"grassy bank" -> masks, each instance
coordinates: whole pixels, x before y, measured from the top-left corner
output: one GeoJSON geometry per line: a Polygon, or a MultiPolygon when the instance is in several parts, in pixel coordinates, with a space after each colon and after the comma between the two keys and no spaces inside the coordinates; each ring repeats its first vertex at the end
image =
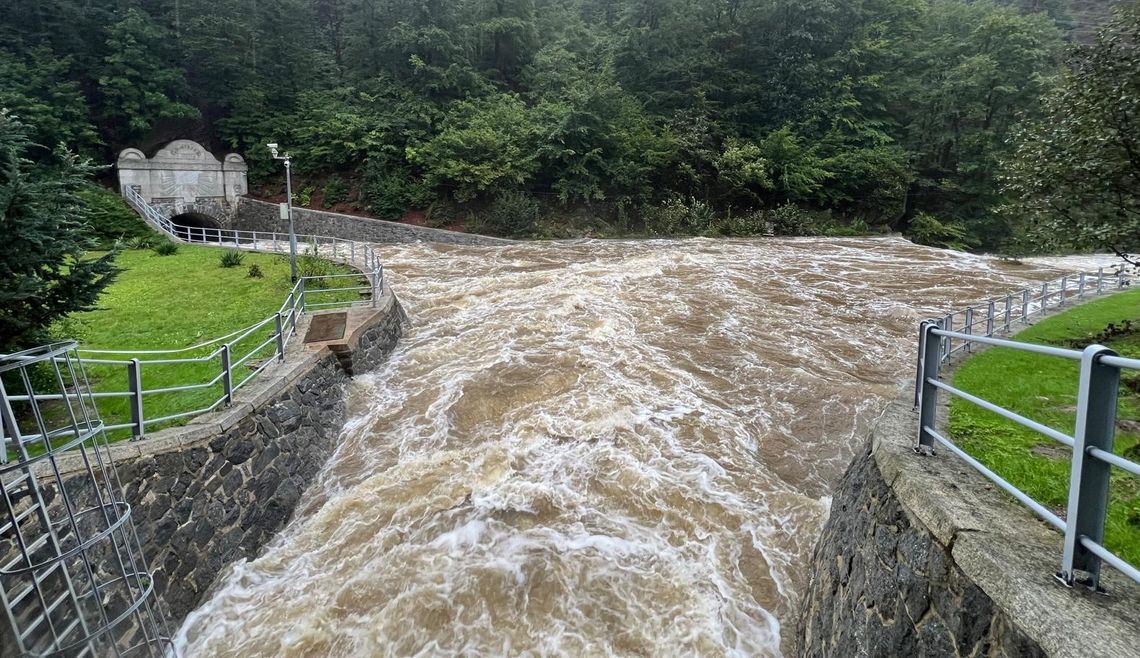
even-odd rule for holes
{"type": "MultiPolygon", "coordinates": [[[[994,471],[1064,518],[1067,501],[1071,449],[964,401],[955,399],[950,409],[950,432],[955,441],[994,471]]],[[[1075,431],[1075,411],[1078,389],[1079,362],[999,348],[992,348],[966,361],[954,376],[957,387],[1070,435],[1075,431]]],[[[1105,344],[1125,356],[1140,357],[1140,288],[1112,295],[1044,320],[1015,336],[1022,341],[1079,349],[1093,343],[1105,344]],[[1129,319],[1136,330],[1105,335],[1105,329],[1111,324],[1121,327],[1129,319]]],[[[1106,546],[1133,564],[1140,564],[1140,480],[1114,467],[1110,491],[1111,503],[1106,530],[1106,546]]],[[[1114,452],[1140,461],[1140,372],[1123,372],[1114,452]]]]}
{"type": "MultiPolygon", "coordinates": [[[[220,356],[207,357],[222,345],[218,344],[172,355],[143,354],[147,350],[183,349],[247,328],[275,314],[292,289],[288,259],[280,255],[243,252],[240,266],[222,267],[220,261],[226,250],[221,248],[181,245],[175,254],[163,256],[152,250],[132,250],[121,253],[115,262],[123,271],[102,296],[95,310],[71,315],[52,329],[59,338],[77,339],[84,349],[128,350],[133,353],[118,355],[83,355],[89,359],[105,358],[118,360],[141,359],[143,387],[147,390],[208,383],[222,370],[220,356]],[[165,364],[155,360],[201,358],[201,362],[165,364]],[[254,266],[262,276],[250,276],[254,266]]],[[[156,418],[201,409],[220,398],[224,390],[220,382],[194,390],[144,395],[145,418],[156,418]]],[[[274,355],[274,343],[255,349],[274,335],[275,323],[270,323],[232,345],[233,361],[252,352],[251,358],[233,371],[235,385],[249,377],[255,368],[274,355]]],[[[95,392],[128,391],[126,366],[90,363],[87,369],[95,392]]],[[[99,401],[100,410],[107,424],[129,422],[129,406],[126,398],[104,398],[99,401]]],[[[314,258],[302,258],[302,274],[316,275],[355,272],[350,268],[314,258]]],[[[148,426],[148,431],[188,420],[182,419],[148,426]]],[[[350,293],[335,293],[343,300],[351,299],[350,293]]],[[[339,297],[324,295],[319,301],[331,301],[339,297]]],[[[348,280],[338,280],[337,287],[348,287],[348,280]]],[[[117,432],[116,439],[127,433],[117,432]]]]}

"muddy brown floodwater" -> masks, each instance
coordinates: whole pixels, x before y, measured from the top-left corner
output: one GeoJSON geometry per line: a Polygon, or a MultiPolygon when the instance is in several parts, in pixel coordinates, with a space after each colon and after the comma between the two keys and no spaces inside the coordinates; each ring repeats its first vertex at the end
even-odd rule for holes
{"type": "Polygon", "coordinates": [[[806,573],[807,558],[829,510],[829,484],[840,476],[865,428],[912,377],[917,325],[925,317],[1060,274],[1046,260],[1024,265],[916,246],[899,238],[647,241],[534,243],[488,248],[423,244],[381,247],[391,285],[409,312],[412,327],[384,367],[353,382],[349,394],[350,422],[336,451],[290,523],[259,559],[235,564],[211,599],[191,615],[178,637],[187,656],[673,656],[778,656],[806,573]]]}

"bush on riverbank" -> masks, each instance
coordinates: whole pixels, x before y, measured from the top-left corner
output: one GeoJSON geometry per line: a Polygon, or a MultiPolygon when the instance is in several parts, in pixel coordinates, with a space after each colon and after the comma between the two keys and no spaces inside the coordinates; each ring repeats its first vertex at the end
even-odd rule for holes
{"type": "MultiPolygon", "coordinates": [[[[965,401],[954,399],[950,412],[950,434],[966,451],[1063,518],[1066,511],[1071,449],[965,401]]],[[[1079,368],[1079,362],[995,347],[971,358],[955,373],[954,384],[965,391],[1071,435],[1075,428],[1075,413],[1079,368]]],[[[1129,357],[1140,357],[1140,289],[1120,293],[1081,306],[1045,320],[1017,334],[1017,340],[1079,349],[1098,341],[1129,357]],[[1135,330],[1120,330],[1128,320],[1135,330]]],[[[1111,500],[1106,529],[1106,546],[1134,565],[1140,564],[1140,484],[1135,477],[1114,468],[1110,492],[1111,500]]],[[[1120,393],[1115,452],[1140,462],[1140,373],[1124,371],[1120,393]]]]}

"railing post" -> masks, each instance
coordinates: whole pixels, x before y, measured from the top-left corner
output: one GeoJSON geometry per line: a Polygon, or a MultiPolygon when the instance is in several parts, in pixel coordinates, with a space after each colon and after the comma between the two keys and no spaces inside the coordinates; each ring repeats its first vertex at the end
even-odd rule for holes
{"type": "MultiPolygon", "coordinates": [[[[918,348],[916,352],[916,368],[914,392],[914,405],[913,410],[917,411],[920,404],[923,379],[923,361],[925,354],[925,322],[920,323],[918,342],[918,348]]],[[[941,352],[938,357],[941,358],[941,352]]]]}
{"type": "MultiPolygon", "coordinates": [[[[965,312],[965,321],[963,329],[963,333],[973,335],[974,313],[973,307],[968,307],[965,312]]],[[[972,352],[972,340],[966,340],[965,348],[968,353],[972,352]]]]}
{"type": "Polygon", "coordinates": [[[938,398],[938,389],[930,384],[930,380],[936,380],[939,375],[941,359],[941,339],[933,332],[939,328],[936,322],[923,322],[920,329],[920,355],[917,380],[919,415],[918,449],[924,447],[933,449],[934,441],[927,428],[934,428],[936,422],[938,398]]]}
{"type": "Polygon", "coordinates": [[[356,256],[356,242],[351,240],[350,245],[350,261],[355,262],[356,256]]]}
{"type": "Polygon", "coordinates": [[[296,335],[297,314],[296,305],[296,293],[297,287],[296,285],[290,290],[289,297],[289,306],[292,319],[291,324],[291,331],[292,335],[296,335]]]}
{"type": "Polygon", "coordinates": [[[222,379],[225,401],[227,406],[231,405],[233,400],[233,383],[231,363],[231,346],[228,344],[224,344],[221,349],[222,379]]]}
{"type": "Polygon", "coordinates": [[[1029,320],[1029,308],[1030,292],[1028,288],[1024,288],[1022,294],[1022,304],[1021,317],[1023,324],[1028,324],[1029,320]]]}
{"type": "Polygon", "coordinates": [[[1078,298],[1083,298],[1085,290],[1086,282],[1086,274],[1082,272],[1079,276],[1078,291],[1078,298]]]}
{"type": "Polygon", "coordinates": [[[1041,305],[1039,311],[1041,315],[1044,315],[1047,305],[1049,284],[1050,283],[1046,282],[1042,284],[1042,292],[1041,305]]]}
{"type": "Polygon", "coordinates": [[[994,322],[995,304],[993,300],[988,301],[987,326],[987,330],[986,337],[993,337],[994,329],[994,322]]]}
{"type": "Polygon", "coordinates": [[[1103,291],[1104,267],[1098,268],[1097,281],[1097,293],[1099,296],[1103,291]]]}
{"type": "Polygon", "coordinates": [[[1077,417],[1072,460],[1062,566],[1057,578],[1071,587],[1075,581],[1075,570],[1088,573],[1088,581],[1082,583],[1096,590],[1099,580],[1100,558],[1082,546],[1081,537],[1102,544],[1109,492],[1110,465],[1089,455],[1088,448],[1097,448],[1112,453],[1113,447],[1120,375],[1119,368],[1099,363],[1102,357],[1117,354],[1104,346],[1092,345],[1084,350],[1081,361],[1080,380],[1077,404],[1077,417]]]}
{"type": "Polygon", "coordinates": [[[305,278],[301,277],[298,281],[299,298],[298,302],[298,306],[301,312],[305,312],[305,278]]]}
{"type": "Polygon", "coordinates": [[[129,361],[127,366],[130,412],[134,440],[139,440],[145,436],[145,418],[143,408],[141,373],[141,361],[135,357],[129,361]]]}
{"type": "Polygon", "coordinates": [[[1005,314],[1004,333],[1009,334],[1011,327],[1012,312],[1011,308],[1012,304],[1012,294],[1007,294],[1005,301],[1005,314]]]}
{"type": "Polygon", "coordinates": [[[285,358],[285,343],[283,333],[283,320],[280,312],[277,312],[275,319],[276,341],[278,360],[282,362],[285,358]]]}
{"type": "Polygon", "coordinates": [[[1066,300],[1067,276],[1062,276],[1061,280],[1060,299],[1058,305],[1059,306],[1064,304],[1066,300]]]}
{"type": "MultiPolygon", "coordinates": [[[[945,352],[945,359],[949,359],[952,355],[953,350],[952,347],[952,338],[946,336],[945,345],[946,345],[945,352]]],[[[953,313],[951,313],[946,316],[944,326],[947,331],[953,331],[953,313]]]]}

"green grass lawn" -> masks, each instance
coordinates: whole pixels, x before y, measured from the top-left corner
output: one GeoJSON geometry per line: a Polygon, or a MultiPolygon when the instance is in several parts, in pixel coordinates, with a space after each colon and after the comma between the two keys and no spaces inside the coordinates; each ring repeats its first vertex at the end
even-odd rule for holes
{"type": "MultiPolygon", "coordinates": [[[[950,407],[950,435],[966,451],[1063,518],[1066,512],[1071,450],[1065,446],[957,398],[950,407]]],[[[1078,390],[1079,365],[1077,361],[993,347],[967,360],[954,375],[954,386],[1070,435],[1075,432],[1075,408],[1078,390]]],[[[1140,288],[1094,301],[1044,320],[1015,336],[1022,341],[1079,349],[1097,341],[1128,357],[1140,357],[1140,288]],[[1118,326],[1128,319],[1137,327],[1135,333],[1107,340],[1095,340],[1111,322],[1118,326]]],[[[1140,479],[1113,467],[1110,508],[1106,529],[1106,545],[1133,565],[1140,565],[1140,479]]],[[[1123,371],[1115,446],[1115,452],[1140,462],[1140,373],[1123,371]]]]}
{"type": "MultiPolygon", "coordinates": [[[[56,337],[77,339],[83,349],[140,350],[163,350],[189,347],[246,328],[276,313],[291,291],[289,260],[281,255],[244,252],[241,266],[222,268],[219,260],[226,250],[213,247],[180,245],[176,255],[162,256],[151,250],[122,251],[115,262],[123,271],[103,295],[94,310],[72,315],[52,328],[56,337]],[[262,279],[248,276],[252,265],[260,267],[262,279]]],[[[159,364],[158,359],[207,357],[222,346],[218,344],[175,355],[128,354],[109,356],[84,353],[84,359],[140,359],[143,386],[146,390],[211,382],[221,371],[220,355],[199,363],[159,364]]],[[[209,387],[186,392],[157,393],[144,396],[144,417],[155,418],[209,407],[224,394],[220,381],[209,387]]],[[[252,351],[250,362],[234,368],[234,385],[251,376],[254,367],[275,355],[275,342],[255,351],[255,347],[274,336],[274,322],[232,345],[233,362],[252,351]]],[[[96,392],[128,391],[126,367],[89,363],[87,370],[96,392]]],[[[100,412],[108,425],[129,422],[129,408],[126,398],[99,399],[100,412]]],[[[351,268],[307,257],[302,260],[302,274],[355,273],[351,268]]],[[[313,301],[352,300],[357,293],[325,293],[313,301]]],[[[148,431],[189,421],[185,419],[148,425],[148,431]]],[[[346,279],[334,281],[337,288],[359,283],[346,279]]],[[[129,435],[125,430],[111,434],[115,440],[129,435]]]]}

